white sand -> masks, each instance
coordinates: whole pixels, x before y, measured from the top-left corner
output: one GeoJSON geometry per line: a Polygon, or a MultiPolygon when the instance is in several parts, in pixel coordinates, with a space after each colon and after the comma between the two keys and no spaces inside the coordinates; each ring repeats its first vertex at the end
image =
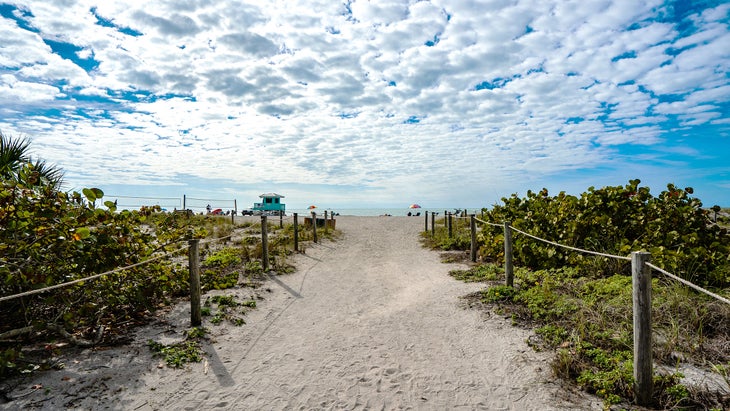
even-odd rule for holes
{"type": "MultiPolygon", "coordinates": [[[[162,322],[139,330],[130,346],[101,350],[84,350],[65,359],[66,369],[43,373],[18,386],[10,395],[19,399],[3,404],[0,408],[169,410],[248,409],[405,409],[568,410],[602,409],[599,399],[567,391],[549,372],[550,353],[536,353],[524,343],[530,332],[510,326],[509,320],[462,308],[460,298],[482,286],[458,282],[446,274],[459,266],[440,263],[438,253],[421,248],[418,238],[424,219],[412,217],[338,217],[337,226],[345,234],[339,241],[307,245],[306,254],[292,258],[298,270],[295,274],[279,276],[265,284],[271,291],[257,290],[265,299],[246,316],[246,326],[205,324],[210,330],[212,343],[205,343],[206,360],[181,370],[158,366],[160,359],[153,359],[145,342],[150,338],[166,343],[182,340],[182,332],[189,327],[189,302],[179,304],[162,322]]],[[[222,292],[248,298],[254,291],[245,288],[222,292]]]]}

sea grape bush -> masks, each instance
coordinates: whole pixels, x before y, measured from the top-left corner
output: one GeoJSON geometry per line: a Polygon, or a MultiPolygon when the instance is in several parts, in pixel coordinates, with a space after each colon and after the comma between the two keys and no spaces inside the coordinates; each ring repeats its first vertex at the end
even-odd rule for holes
{"type": "MultiPolygon", "coordinates": [[[[537,236],[571,246],[616,255],[627,256],[633,251],[645,250],[651,252],[653,263],[688,280],[704,285],[726,287],[730,285],[730,238],[726,229],[713,223],[711,212],[702,208],[702,202],[693,196],[692,188],[681,189],[671,184],[656,197],[651,194],[649,188],[640,186],[640,180],[636,179],[623,186],[609,186],[597,189],[592,187],[578,197],[561,192],[556,196],[550,196],[547,189],[536,192],[529,191],[524,199],[514,194],[489,210],[483,210],[488,221],[509,221],[513,227],[537,236]]],[[[592,257],[544,243],[516,233],[512,236],[515,262],[526,267],[538,269],[578,266],[586,274],[605,276],[629,270],[629,263],[602,257],[592,257]]],[[[485,226],[479,234],[482,256],[503,258],[503,233],[501,228],[485,226]]]]}
{"type": "MultiPolygon", "coordinates": [[[[22,176],[33,176],[31,164],[17,174],[21,177],[3,179],[0,189],[0,296],[7,296],[66,282],[139,262],[151,256],[153,252],[174,248],[171,238],[179,240],[195,234],[182,223],[166,225],[166,230],[152,229],[159,214],[155,208],[144,208],[138,211],[116,211],[114,203],[106,201],[105,208],[94,206],[104,198],[100,189],[84,189],[81,194],[60,192],[53,185],[39,184],[22,176]]],[[[41,333],[52,324],[82,338],[93,333],[98,326],[105,325],[111,336],[119,322],[127,322],[171,297],[182,294],[188,289],[186,270],[163,259],[139,267],[43,293],[0,302],[0,333],[31,326],[41,333]]],[[[6,348],[0,366],[0,376],[14,366],[16,348],[6,348]]]]}

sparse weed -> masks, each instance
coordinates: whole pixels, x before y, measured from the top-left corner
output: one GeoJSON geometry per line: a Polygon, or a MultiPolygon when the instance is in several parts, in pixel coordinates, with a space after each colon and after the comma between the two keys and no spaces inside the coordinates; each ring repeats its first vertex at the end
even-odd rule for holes
{"type": "Polygon", "coordinates": [[[246,314],[246,308],[256,308],[256,302],[253,300],[246,300],[242,302],[238,302],[236,295],[216,295],[216,296],[205,298],[204,307],[208,309],[208,313],[211,313],[213,304],[215,304],[217,309],[216,313],[210,319],[211,323],[215,325],[219,325],[225,320],[227,320],[237,327],[246,324],[245,320],[236,314],[246,314]],[[243,307],[239,310],[234,309],[238,307],[243,307]]]}
{"type": "Polygon", "coordinates": [[[471,268],[467,270],[453,270],[449,272],[450,275],[459,280],[467,282],[495,281],[504,276],[504,268],[491,264],[483,264],[471,268]]]}
{"type": "Polygon", "coordinates": [[[189,340],[167,345],[162,344],[149,339],[148,345],[156,356],[161,356],[167,365],[174,368],[182,368],[186,363],[193,362],[198,362],[202,361],[203,355],[200,344],[197,340],[189,340]]]}

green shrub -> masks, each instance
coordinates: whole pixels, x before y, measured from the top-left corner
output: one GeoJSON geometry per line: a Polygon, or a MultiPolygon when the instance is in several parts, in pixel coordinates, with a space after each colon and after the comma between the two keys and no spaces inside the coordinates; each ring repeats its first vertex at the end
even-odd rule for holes
{"type": "Polygon", "coordinates": [[[553,348],[558,346],[562,343],[568,338],[569,334],[567,330],[561,326],[551,325],[553,324],[548,324],[543,326],[536,329],[535,333],[541,337],[546,345],[553,348]]]}
{"type": "MultiPolygon", "coordinates": [[[[510,221],[512,226],[536,236],[570,246],[622,256],[627,256],[631,251],[647,250],[651,252],[653,263],[696,283],[720,287],[730,286],[730,262],[727,257],[730,252],[730,238],[726,229],[712,223],[709,210],[703,209],[701,200],[691,197],[692,188],[680,189],[671,184],[655,198],[650,193],[649,188],[640,186],[640,180],[632,180],[625,186],[605,187],[598,189],[591,187],[579,197],[568,195],[563,192],[551,197],[546,189],[536,192],[528,191],[525,199],[515,195],[501,199],[503,203],[485,211],[485,219],[493,222],[510,221]]],[[[583,255],[573,251],[540,242],[515,232],[513,236],[514,259],[516,264],[535,269],[558,268],[565,266],[575,266],[588,276],[607,276],[629,272],[630,264],[624,261],[583,255]]],[[[481,247],[480,255],[503,259],[502,227],[484,226],[477,236],[481,247]]]]}
{"type": "Polygon", "coordinates": [[[494,281],[504,276],[504,269],[492,264],[484,264],[472,267],[467,270],[453,270],[449,272],[450,275],[459,280],[469,282],[494,281]]]}
{"type": "Polygon", "coordinates": [[[489,288],[484,292],[482,293],[483,301],[491,303],[496,302],[510,302],[514,300],[516,293],[515,289],[511,287],[507,286],[499,285],[501,286],[494,286],[489,288]]]}
{"type": "Polygon", "coordinates": [[[205,265],[220,268],[225,268],[242,263],[241,253],[240,249],[231,247],[226,247],[222,249],[217,251],[206,258],[204,262],[205,265]]]}
{"type": "Polygon", "coordinates": [[[239,271],[205,270],[201,275],[201,290],[206,291],[215,289],[218,290],[227,289],[235,286],[238,284],[239,276],[239,271]]]}
{"type": "Polygon", "coordinates": [[[260,261],[256,260],[252,260],[254,261],[250,261],[245,264],[245,270],[248,275],[262,275],[263,273],[263,268],[260,261]]]}

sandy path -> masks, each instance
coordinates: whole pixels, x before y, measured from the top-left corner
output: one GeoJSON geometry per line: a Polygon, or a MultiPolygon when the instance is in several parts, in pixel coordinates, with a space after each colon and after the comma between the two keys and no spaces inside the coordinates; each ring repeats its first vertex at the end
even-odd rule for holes
{"type": "MultiPolygon", "coordinates": [[[[511,327],[503,318],[486,318],[477,311],[460,307],[459,297],[478,289],[479,285],[461,283],[446,275],[454,266],[440,263],[438,253],[422,249],[417,239],[423,223],[422,218],[392,217],[339,217],[337,225],[345,235],[340,241],[308,246],[305,255],[295,256],[296,274],[276,277],[268,285],[272,291],[247,318],[248,323],[242,327],[209,326],[214,342],[207,345],[208,359],[183,371],[157,367],[141,343],[131,347],[131,358],[108,352],[111,377],[71,375],[70,380],[91,387],[100,380],[105,382],[103,391],[90,389],[94,395],[67,394],[63,403],[52,399],[35,403],[36,407],[120,408],[139,410],[192,409],[476,409],[499,410],[601,409],[597,400],[563,393],[558,383],[550,382],[549,354],[534,352],[525,345],[528,332],[511,327]]],[[[189,308],[183,303],[169,317],[181,329],[187,327],[189,308]]],[[[96,361],[104,362],[103,353],[95,352],[96,361]]],[[[136,340],[146,341],[149,332],[140,334],[136,340]]]]}

